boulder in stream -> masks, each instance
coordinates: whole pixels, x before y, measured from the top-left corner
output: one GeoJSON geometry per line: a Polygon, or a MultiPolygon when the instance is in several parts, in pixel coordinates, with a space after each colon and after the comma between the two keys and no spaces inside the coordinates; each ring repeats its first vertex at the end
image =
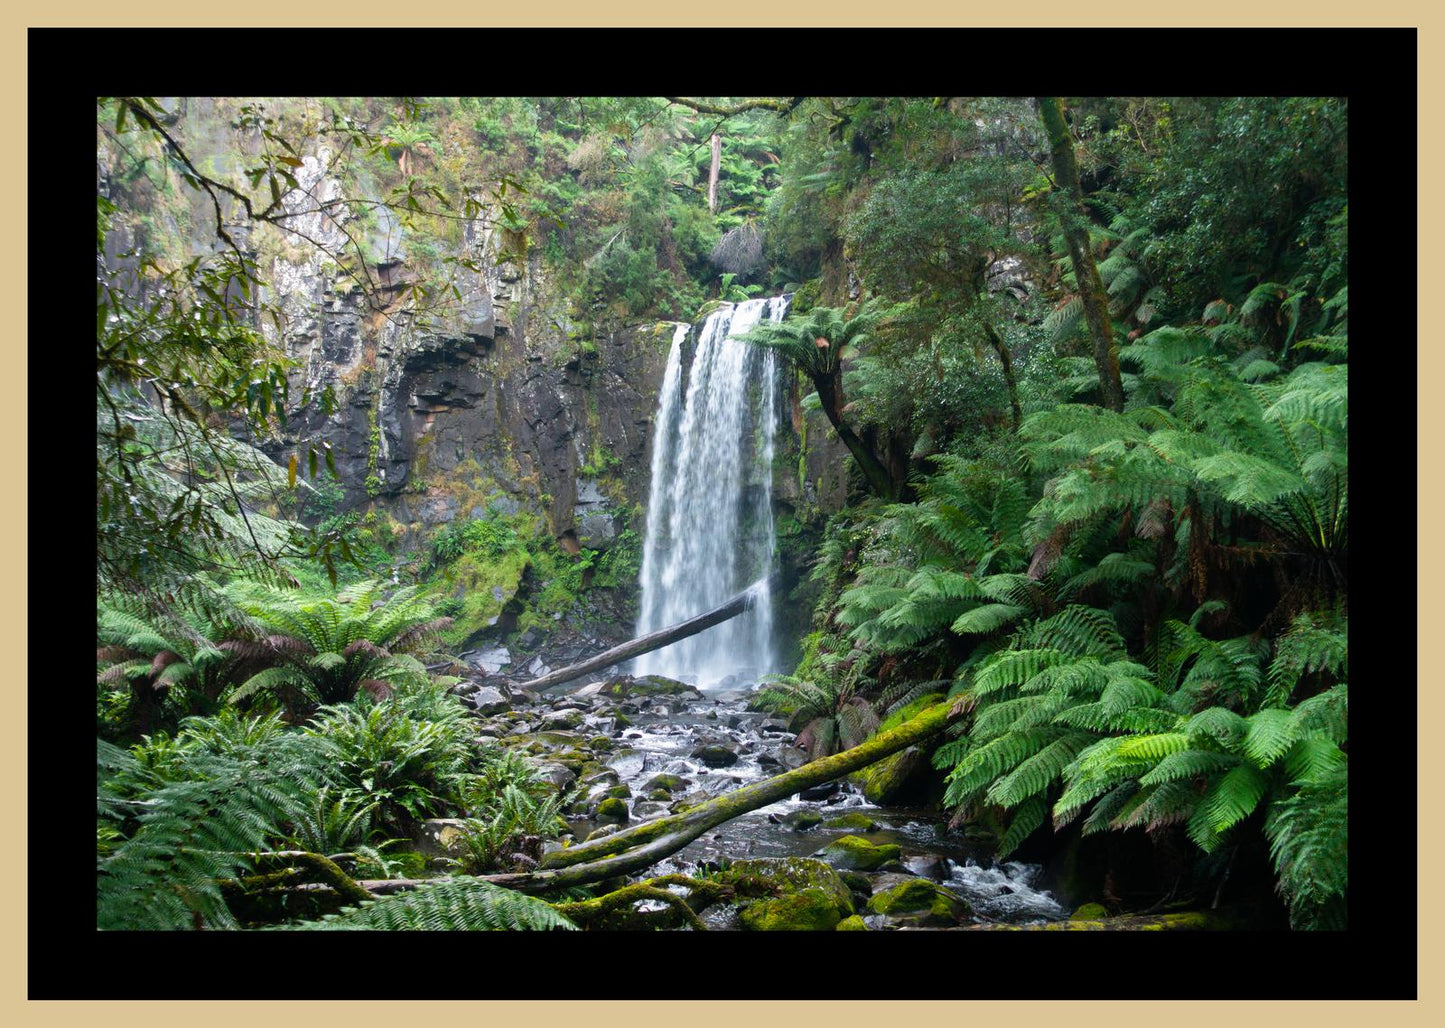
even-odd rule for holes
{"type": "Polygon", "coordinates": [[[865,871],[875,870],[889,861],[897,860],[900,855],[900,846],[893,844],[875,845],[860,837],[853,835],[844,835],[830,843],[815,855],[834,867],[865,871]]]}
{"type": "Polygon", "coordinates": [[[743,907],[740,913],[741,925],[750,930],[833,930],[843,918],[854,913],[850,891],[834,871],[821,861],[809,858],[790,857],[736,860],[719,878],[734,884],[740,894],[766,889],[776,892],[776,896],[757,899],[743,907]]]}
{"type": "Polygon", "coordinates": [[[929,927],[951,926],[967,921],[973,910],[966,901],[939,885],[925,878],[915,877],[885,890],[874,893],[867,905],[871,912],[889,915],[890,921],[900,926],[929,927]]]}

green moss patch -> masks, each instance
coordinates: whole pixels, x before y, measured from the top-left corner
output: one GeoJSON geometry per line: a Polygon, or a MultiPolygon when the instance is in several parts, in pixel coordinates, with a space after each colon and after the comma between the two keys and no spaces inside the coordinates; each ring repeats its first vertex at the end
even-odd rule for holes
{"type": "Polygon", "coordinates": [[[889,844],[875,845],[855,835],[845,835],[833,841],[818,854],[823,860],[834,867],[865,871],[875,870],[888,861],[898,859],[901,851],[899,845],[889,844]]]}

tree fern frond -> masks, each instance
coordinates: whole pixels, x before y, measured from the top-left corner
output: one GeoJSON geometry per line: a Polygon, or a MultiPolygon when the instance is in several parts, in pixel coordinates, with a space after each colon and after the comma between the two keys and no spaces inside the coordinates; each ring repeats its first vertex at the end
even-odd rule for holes
{"type": "Polygon", "coordinates": [[[1265,708],[1246,718],[1247,728],[1242,744],[1243,752],[1260,768],[1264,768],[1275,762],[1298,740],[1300,733],[1298,722],[1292,711],[1276,708],[1265,708]]]}
{"type": "Polygon", "coordinates": [[[1008,829],[1000,839],[997,856],[1001,859],[1005,858],[1025,842],[1030,835],[1045,823],[1048,816],[1048,806],[1041,797],[1034,797],[1022,803],[1016,811],[1008,829]]]}

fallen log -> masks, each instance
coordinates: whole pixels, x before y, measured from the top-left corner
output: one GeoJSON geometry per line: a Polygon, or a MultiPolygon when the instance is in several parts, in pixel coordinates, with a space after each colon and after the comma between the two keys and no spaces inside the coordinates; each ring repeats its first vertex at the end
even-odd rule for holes
{"type": "MultiPolygon", "coordinates": [[[[713,827],[813,786],[839,778],[935,735],[968,710],[966,697],[958,697],[930,706],[908,721],[853,748],[703,802],[684,812],[649,821],[603,838],[547,853],[538,871],[481,875],[475,879],[530,894],[585,885],[641,871],[678,851],[713,827]]],[[[379,896],[446,881],[451,877],[434,879],[364,880],[352,884],[379,896]]]]}
{"type": "Polygon", "coordinates": [[[762,588],[775,589],[780,581],[780,575],[775,572],[766,579],[761,580],[718,607],[689,619],[629,641],[579,663],[557,670],[527,681],[518,681],[513,684],[535,691],[566,682],[589,673],[657,649],[698,633],[739,615],[752,607],[762,588]]]}
{"type": "Polygon", "coordinates": [[[965,705],[956,699],[933,705],[898,727],[882,733],[853,748],[706,801],[682,813],[659,818],[600,839],[544,854],[539,871],[482,876],[494,884],[530,893],[575,886],[638,872],[679,850],[715,826],[815,785],[837,779],[933,736],[965,712],[965,705]]]}

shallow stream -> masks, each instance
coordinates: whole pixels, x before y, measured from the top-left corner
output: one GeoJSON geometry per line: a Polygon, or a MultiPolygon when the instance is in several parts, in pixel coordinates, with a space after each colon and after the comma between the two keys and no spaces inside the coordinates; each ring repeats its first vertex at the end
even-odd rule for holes
{"type": "MultiPolygon", "coordinates": [[[[856,786],[845,782],[782,800],[726,822],[650,870],[649,874],[693,873],[700,867],[743,858],[811,856],[842,835],[856,835],[874,844],[893,843],[901,848],[901,865],[881,870],[926,876],[971,903],[975,921],[1035,923],[1066,918],[1069,912],[1039,884],[1042,870],[1038,865],[992,861],[987,837],[948,827],[944,817],[934,812],[869,804],[856,786]],[[827,822],[845,814],[863,814],[875,824],[871,829],[828,827],[827,822]]],[[[649,783],[659,775],[674,775],[686,780],[692,796],[714,796],[775,775],[803,763],[803,754],[792,745],[794,735],[778,717],[746,710],[747,690],[632,698],[618,706],[632,724],[614,732],[614,750],[605,762],[630,789],[628,825],[667,814],[669,805],[649,799],[649,783]],[[713,767],[693,754],[702,745],[721,746],[737,755],[736,763],[713,767]]],[[[577,816],[568,818],[579,840],[602,824],[592,818],[577,816]]],[[[581,732],[609,728],[606,714],[587,711],[581,732]]],[[[704,918],[715,927],[733,927],[726,909],[704,918]]],[[[871,915],[870,927],[886,927],[882,916],[871,915]]],[[[591,707],[585,694],[570,702],[591,707]]],[[[553,702],[564,706],[570,701],[564,695],[553,702]]]]}

